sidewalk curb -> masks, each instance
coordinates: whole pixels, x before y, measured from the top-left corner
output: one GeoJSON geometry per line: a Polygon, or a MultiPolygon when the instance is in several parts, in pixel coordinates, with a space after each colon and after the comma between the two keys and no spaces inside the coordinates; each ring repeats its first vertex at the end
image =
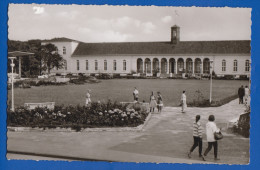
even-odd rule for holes
{"type": "MultiPolygon", "coordinates": [[[[136,131],[142,131],[144,127],[145,126],[146,126],[151,117],[151,115],[153,114],[149,113],[144,122],[144,123],[136,127],[123,127],[105,128],[87,128],[83,129],[80,131],[78,132],[103,132],[101,131],[110,132],[116,132],[131,131],[135,132],[136,131]]],[[[29,132],[33,131],[48,132],[75,132],[77,131],[70,128],[62,128],[58,127],[54,129],[50,129],[46,128],[47,129],[41,128],[37,128],[39,127],[34,128],[30,127],[7,127],[8,132],[9,131],[16,132],[29,132]]]]}

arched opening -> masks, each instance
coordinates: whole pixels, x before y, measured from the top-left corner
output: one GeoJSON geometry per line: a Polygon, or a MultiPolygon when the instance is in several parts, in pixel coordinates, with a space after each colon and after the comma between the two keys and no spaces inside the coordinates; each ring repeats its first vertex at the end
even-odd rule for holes
{"type": "Polygon", "coordinates": [[[153,76],[156,76],[157,73],[159,73],[159,60],[156,58],[154,58],[153,61],[152,65],[153,63],[153,76]]]}
{"type": "Polygon", "coordinates": [[[174,58],[170,58],[169,63],[169,73],[175,73],[175,62],[176,62],[174,58]]]}
{"type": "Polygon", "coordinates": [[[203,61],[203,73],[205,74],[209,74],[210,72],[210,60],[207,58],[206,57],[203,61]]]}
{"type": "Polygon", "coordinates": [[[145,73],[151,73],[151,60],[148,58],[146,58],[145,61],[145,73]]]}
{"type": "Polygon", "coordinates": [[[192,74],[193,72],[193,63],[191,58],[187,58],[186,61],[186,73],[192,74]]]}
{"type": "Polygon", "coordinates": [[[137,61],[137,73],[143,73],[143,60],[140,58],[138,58],[137,61]]]}
{"type": "Polygon", "coordinates": [[[181,58],[180,57],[177,61],[177,72],[178,74],[183,73],[184,69],[184,60],[181,58]]]}
{"type": "Polygon", "coordinates": [[[167,59],[166,58],[162,58],[161,61],[161,73],[164,73],[162,74],[167,73],[167,59]]]}
{"type": "Polygon", "coordinates": [[[200,58],[196,58],[195,61],[195,74],[201,74],[202,69],[201,71],[202,67],[201,69],[202,65],[201,67],[202,63],[200,58]]]}

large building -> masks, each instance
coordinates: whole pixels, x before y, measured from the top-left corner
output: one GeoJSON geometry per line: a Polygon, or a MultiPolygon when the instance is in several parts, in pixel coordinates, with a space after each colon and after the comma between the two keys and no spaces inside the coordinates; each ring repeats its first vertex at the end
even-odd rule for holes
{"type": "Polygon", "coordinates": [[[177,74],[187,73],[192,76],[211,73],[210,72],[211,67],[216,75],[222,76],[225,75],[232,75],[237,76],[250,74],[250,65],[251,61],[250,56],[250,40],[211,41],[180,41],[180,27],[174,25],[171,29],[171,41],[165,42],[129,42],[107,43],[86,43],[64,38],[55,38],[44,42],[42,44],[51,43],[57,46],[60,54],[62,55],[65,61],[65,65],[64,69],[53,69],[51,73],[81,73],[85,74],[96,73],[107,73],[111,74],[116,73],[121,74],[140,73],[147,76],[173,76],[177,74]]]}

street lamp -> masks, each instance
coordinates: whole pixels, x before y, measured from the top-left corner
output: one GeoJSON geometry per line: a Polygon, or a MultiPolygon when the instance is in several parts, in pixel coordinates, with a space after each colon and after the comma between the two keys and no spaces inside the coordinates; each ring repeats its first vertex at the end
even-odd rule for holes
{"type": "Polygon", "coordinates": [[[11,110],[14,111],[14,87],[13,83],[14,79],[13,74],[13,69],[15,66],[14,62],[12,61],[17,57],[9,57],[11,60],[11,65],[10,63],[12,75],[11,76],[11,85],[12,97],[11,101],[12,100],[11,106],[11,110]]]}
{"type": "Polygon", "coordinates": [[[213,64],[213,60],[210,60],[210,97],[209,101],[211,104],[212,98],[212,78],[213,64]]]}

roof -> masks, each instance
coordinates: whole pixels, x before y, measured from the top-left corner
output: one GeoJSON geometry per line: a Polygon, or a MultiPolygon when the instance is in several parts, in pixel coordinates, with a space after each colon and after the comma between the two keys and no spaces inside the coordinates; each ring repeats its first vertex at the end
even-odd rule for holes
{"type": "Polygon", "coordinates": [[[18,51],[14,51],[12,52],[8,52],[8,57],[16,57],[25,56],[32,55],[35,53],[26,52],[18,51]]]}
{"type": "Polygon", "coordinates": [[[58,37],[60,38],[55,38],[48,40],[42,40],[42,42],[78,42],[78,41],[71,39],[63,37],[58,37]]]}
{"type": "Polygon", "coordinates": [[[79,44],[73,54],[73,56],[98,55],[119,55],[144,54],[149,55],[164,54],[168,55],[175,54],[250,54],[251,47],[250,46],[250,40],[241,40],[237,41],[236,40],[232,41],[181,41],[176,44],[172,44],[171,42],[133,42],[111,43],[79,43],[79,44]]]}

